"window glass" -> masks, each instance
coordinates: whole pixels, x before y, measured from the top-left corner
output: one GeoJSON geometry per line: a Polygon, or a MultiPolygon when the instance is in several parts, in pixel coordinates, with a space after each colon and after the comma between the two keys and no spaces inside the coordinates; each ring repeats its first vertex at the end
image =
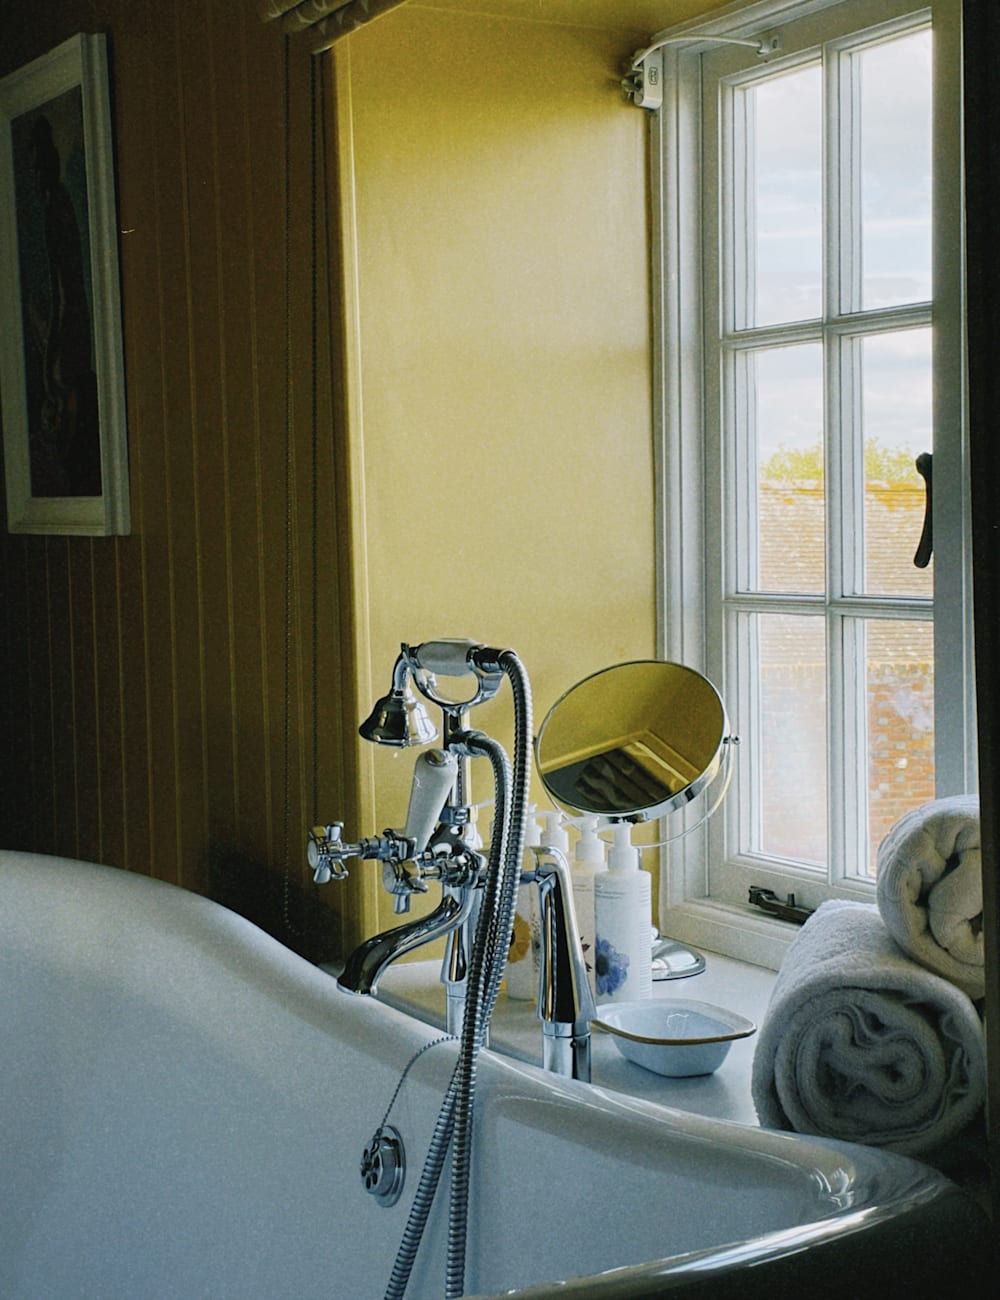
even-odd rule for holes
{"type": "Polygon", "coordinates": [[[748,274],[750,282],[745,324],[753,326],[817,317],[821,313],[823,292],[823,202],[822,179],[823,156],[822,73],[818,62],[804,68],[760,81],[738,93],[737,110],[742,113],[748,144],[747,165],[750,177],[745,229],[750,237],[748,274]]]}
{"type": "Polygon", "coordinates": [[[824,619],[817,617],[776,614],[747,615],[757,644],[759,671],[759,750],[750,761],[760,763],[759,840],[743,848],[773,857],[823,865],[827,856],[827,754],[826,689],[827,671],[824,619]]]}
{"type": "Polygon", "coordinates": [[[931,31],[926,29],[865,48],[853,56],[860,100],[860,200],[862,280],[861,307],[866,310],[931,299],[931,31]]]}
{"type": "Polygon", "coordinates": [[[865,592],[874,595],[908,595],[933,597],[933,563],[922,569],[913,564],[923,525],[925,506],[925,482],[915,467],[917,456],[933,447],[931,330],[926,328],[874,334],[857,341],[861,364],[862,441],[864,462],[864,550],[865,592]]]}
{"type": "Polygon", "coordinates": [[[756,445],[758,575],[750,575],[749,587],[764,591],[822,593],[825,586],[825,512],[823,352],[819,342],[753,351],[744,360],[749,375],[747,405],[756,445]]]}
{"type": "Polygon", "coordinates": [[[935,798],[934,711],[934,647],[933,626],[929,621],[870,620],[865,623],[866,645],[868,820],[866,873],[874,879],[878,845],[902,814],[935,798]]]}

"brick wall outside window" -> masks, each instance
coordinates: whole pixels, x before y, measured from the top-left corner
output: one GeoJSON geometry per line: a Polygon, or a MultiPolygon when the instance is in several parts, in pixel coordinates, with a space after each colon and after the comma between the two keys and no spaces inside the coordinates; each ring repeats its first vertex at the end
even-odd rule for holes
{"type": "MultiPolygon", "coordinates": [[[[934,798],[933,645],[930,624],[886,621],[868,625],[869,871],[874,870],[874,854],[880,840],[905,811],[934,798]]],[[[826,828],[804,773],[823,773],[825,762],[825,736],[803,723],[803,701],[815,701],[819,717],[825,705],[825,666],[816,653],[815,623],[798,634],[786,619],[781,636],[771,638],[762,692],[769,705],[765,734],[775,742],[764,783],[763,817],[770,850],[821,862],[826,861],[826,828]],[[788,796],[798,788],[804,797],[788,796]]],[[[776,482],[760,485],[760,575],[762,590],[818,592],[822,583],[824,543],[824,500],[821,482],[776,482]]],[[[922,485],[868,484],[866,521],[869,589],[885,594],[929,593],[929,574],[911,566],[923,523],[924,499],[922,485]]]]}

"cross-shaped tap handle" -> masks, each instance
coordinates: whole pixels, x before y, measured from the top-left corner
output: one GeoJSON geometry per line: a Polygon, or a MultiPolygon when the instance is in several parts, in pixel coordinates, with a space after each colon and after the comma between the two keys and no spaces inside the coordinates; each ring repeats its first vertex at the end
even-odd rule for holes
{"type": "Polygon", "coordinates": [[[310,866],[313,870],[315,884],[326,884],[332,879],[342,880],[348,876],[348,870],[343,866],[342,839],[343,823],[338,822],[327,826],[317,825],[310,830],[307,846],[307,858],[310,866]]]}

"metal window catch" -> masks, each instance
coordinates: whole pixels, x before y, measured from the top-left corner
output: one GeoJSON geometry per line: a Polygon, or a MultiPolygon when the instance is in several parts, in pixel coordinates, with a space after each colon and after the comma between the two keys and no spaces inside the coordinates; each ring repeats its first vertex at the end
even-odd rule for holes
{"type": "Polygon", "coordinates": [[[794,893],[789,893],[783,903],[772,890],[752,884],[749,889],[749,901],[752,906],[756,906],[776,917],[801,925],[813,914],[813,909],[797,906],[794,893]]]}

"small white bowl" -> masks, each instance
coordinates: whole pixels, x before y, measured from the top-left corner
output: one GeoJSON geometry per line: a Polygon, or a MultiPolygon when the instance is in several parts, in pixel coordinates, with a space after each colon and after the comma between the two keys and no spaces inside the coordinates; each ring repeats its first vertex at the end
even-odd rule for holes
{"type": "Polygon", "coordinates": [[[696,1000],[654,998],[650,999],[601,1005],[592,1024],[613,1035],[617,1047],[627,1059],[653,1072],[672,1077],[687,1077],[713,1073],[723,1062],[733,1041],[753,1034],[757,1028],[753,1022],[731,1011],[696,1000]]]}

